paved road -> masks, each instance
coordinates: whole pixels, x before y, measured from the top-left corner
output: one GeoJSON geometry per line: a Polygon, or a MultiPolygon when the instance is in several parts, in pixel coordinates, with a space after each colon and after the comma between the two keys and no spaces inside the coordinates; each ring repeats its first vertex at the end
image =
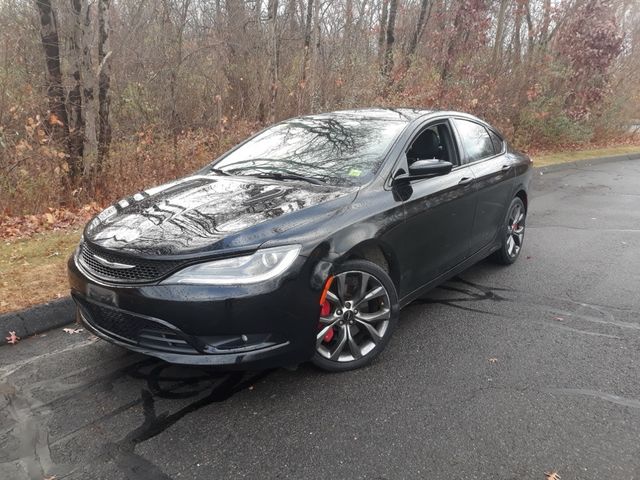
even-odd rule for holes
{"type": "Polygon", "coordinates": [[[176,368],[126,352],[85,334],[69,335],[59,330],[0,349],[0,479],[36,478],[161,480],[165,479],[300,478],[373,479],[544,479],[545,472],[557,471],[563,479],[640,479],[640,163],[628,161],[570,168],[536,177],[525,248],[518,264],[504,269],[484,261],[404,311],[400,326],[386,352],[369,369],[338,375],[323,374],[310,367],[253,374],[215,374],[196,368],[176,368]]]}

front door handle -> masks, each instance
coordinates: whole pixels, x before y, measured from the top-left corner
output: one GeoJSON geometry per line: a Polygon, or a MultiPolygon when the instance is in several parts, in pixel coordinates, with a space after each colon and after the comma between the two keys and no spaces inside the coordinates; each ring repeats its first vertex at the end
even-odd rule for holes
{"type": "Polygon", "coordinates": [[[462,178],[461,178],[458,184],[459,185],[468,185],[472,183],[473,182],[473,178],[471,177],[464,177],[462,178]]]}
{"type": "Polygon", "coordinates": [[[502,172],[505,172],[509,171],[512,167],[511,165],[503,165],[501,169],[502,172]]]}

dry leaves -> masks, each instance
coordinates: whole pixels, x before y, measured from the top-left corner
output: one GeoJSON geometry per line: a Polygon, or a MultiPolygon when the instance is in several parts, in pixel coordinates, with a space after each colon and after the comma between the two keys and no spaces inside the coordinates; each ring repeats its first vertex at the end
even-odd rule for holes
{"type": "Polygon", "coordinates": [[[490,358],[489,357],[488,362],[493,364],[497,362],[499,360],[496,358],[490,358]]]}
{"type": "Polygon", "coordinates": [[[20,341],[20,337],[17,336],[15,331],[10,331],[9,334],[9,336],[5,337],[7,343],[12,344],[16,344],[20,341]]]}
{"type": "Polygon", "coordinates": [[[77,209],[57,208],[48,208],[48,211],[37,215],[12,216],[0,214],[0,239],[9,239],[29,237],[37,233],[41,233],[47,231],[63,229],[86,223],[89,219],[102,210],[102,207],[95,201],[77,209]]]}
{"type": "Polygon", "coordinates": [[[63,331],[66,333],[71,334],[75,334],[83,332],[85,330],[82,328],[63,328],[63,331]]]}
{"type": "Polygon", "coordinates": [[[560,480],[561,478],[561,476],[555,471],[551,471],[549,472],[545,472],[545,478],[548,480],[560,480]]]}
{"type": "Polygon", "coordinates": [[[49,120],[49,124],[53,126],[53,125],[64,126],[64,123],[60,120],[58,116],[53,113],[50,113],[49,120]]]}

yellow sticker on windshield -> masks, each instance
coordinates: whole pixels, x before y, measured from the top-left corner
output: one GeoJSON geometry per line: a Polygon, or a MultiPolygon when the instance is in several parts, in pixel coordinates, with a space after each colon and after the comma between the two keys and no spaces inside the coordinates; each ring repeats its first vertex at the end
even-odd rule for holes
{"type": "Polygon", "coordinates": [[[359,169],[355,168],[351,168],[348,173],[348,176],[355,177],[359,177],[362,173],[363,172],[359,169]]]}

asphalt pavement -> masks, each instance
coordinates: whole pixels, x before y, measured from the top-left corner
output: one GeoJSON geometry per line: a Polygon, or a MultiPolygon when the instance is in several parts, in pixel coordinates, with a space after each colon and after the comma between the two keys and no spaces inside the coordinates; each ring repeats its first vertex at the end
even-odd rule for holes
{"type": "Polygon", "coordinates": [[[108,479],[155,480],[178,479],[541,479],[555,471],[563,479],[640,479],[640,161],[618,161],[595,165],[582,164],[543,174],[536,172],[524,248],[518,263],[506,268],[483,261],[404,310],[392,342],[376,362],[366,369],[342,374],[324,374],[305,364],[293,372],[285,369],[259,373],[216,373],[199,368],[174,367],[118,348],[83,333],[70,334],[59,329],[0,348],[0,479],[108,479]]]}

